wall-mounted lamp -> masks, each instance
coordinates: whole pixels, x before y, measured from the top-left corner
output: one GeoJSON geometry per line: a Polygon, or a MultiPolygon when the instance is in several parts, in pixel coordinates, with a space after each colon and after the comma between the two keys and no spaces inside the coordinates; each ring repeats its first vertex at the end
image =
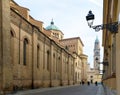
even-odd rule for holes
{"type": "Polygon", "coordinates": [[[103,73],[105,73],[105,70],[103,70],[103,73]]]}
{"type": "Polygon", "coordinates": [[[106,24],[99,25],[93,26],[92,27],[93,23],[93,22],[95,18],[94,13],[93,15],[92,11],[89,11],[88,15],[86,17],[87,23],[88,21],[88,26],[91,28],[95,29],[96,32],[101,31],[99,30],[107,29],[112,33],[118,33],[118,28],[119,22],[114,22],[106,24]]]}
{"type": "Polygon", "coordinates": [[[99,62],[99,64],[103,64],[105,66],[109,66],[108,62],[106,61],[102,62],[99,62]]]}

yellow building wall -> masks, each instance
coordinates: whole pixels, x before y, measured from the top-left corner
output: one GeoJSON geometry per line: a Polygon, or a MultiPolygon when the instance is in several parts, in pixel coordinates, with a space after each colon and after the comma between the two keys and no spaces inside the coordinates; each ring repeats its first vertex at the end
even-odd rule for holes
{"type": "MultiPolygon", "coordinates": [[[[112,91],[116,91],[117,93],[117,95],[119,95],[120,93],[119,78],[120,78],[118,74],[120,73],[119,68],[119,45],[120,47],[119,43],[120,37],[119,33],[120,35],[119,31],[120,31],[118,27],[118,33],[114,34],[115,33],[110,33],[110,31],[106,29],[106,30],[103,31],[103,38],[104,54],[104,60],[107,60],[108,62],[108,66],[104,66],[103,69],[104,67],[105,73],[103,75],[103,81],[106,86],[112,91]]],[[[120,4],[120,1],[118,0],[105,0],[103,6],[104,4],[103,9],[103,22],[105,23],[109,23],[118,21],[119,17],[120,7],[119,8],[120,4]]]]}

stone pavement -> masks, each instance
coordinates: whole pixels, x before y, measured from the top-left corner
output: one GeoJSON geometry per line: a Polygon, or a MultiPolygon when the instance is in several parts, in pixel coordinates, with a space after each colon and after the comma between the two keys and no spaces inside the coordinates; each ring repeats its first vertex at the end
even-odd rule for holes
{"type": "MultiPolygon", "coordinates": [[[[57,89],[61,89],[61,88],[69,88],[69,87],[75,87],[76,85],[71,85],[71,86],[62,86],[62,87],[60,86],[60,87],[52,87],[52,88],[40,88],[40,89],[34,89],[34,90],[19,91],[13,94],[7,94],[7,95],[29,95],[30,94],[30,95],[39,95],[34,93],[40,93],[41,92],[47,91],[47,92],[51,90],[57,90],[57,89]],[[29,93],[29,94],[28,93],[29,93]],[[31,93],[31,94],[30,93],[31,93]]],[[[96,95],[105,95],[105,93],[104,93],[104,89],[102,85],[95,86],[97,87],[97,90],[96,90],[96,95]]],[[[80,87],[80,85],[77,86],[80,87]]],[[[85,87],[87,87],[87,85],[85,87]]],[[[62,94],[59,94],[62,95],[62,94]]],[[[89,86],[90,87],[90,86],[89,86]]],[[[92,86],[93,87],[93,86],[92,86]]],[[[80,93],[79,93],[80,94],[80,93]]],[[[51,94],[52,95],[52,94],[51,94]]],[[[78,94],[77,95],[78,95],[78,94]]],[[[86,95],[86,94],[85,95],[86,95]]]]}
{"type": "Polygon", "coordinates": [[[97,91],[97,94],[95,95],[105,95],[104,89],[102,85],[98,85],[99,87],[97,91]]]}

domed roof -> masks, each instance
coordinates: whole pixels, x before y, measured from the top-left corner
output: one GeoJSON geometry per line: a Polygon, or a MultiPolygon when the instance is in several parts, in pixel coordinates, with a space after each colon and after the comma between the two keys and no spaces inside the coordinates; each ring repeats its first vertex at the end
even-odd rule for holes
{"type": "Polygon", "coordinates": [[[50,25],[46,27],[46,30],[55,30],[60,31],[60,29],[56,26],[54,24],[53,20],[52,20],[50,25]]]}
{"type": "Polygon", "coordinates": [[[100,42],[99,41],[98,36],[96,36],[95,44],[96,43],[100,42]]]}

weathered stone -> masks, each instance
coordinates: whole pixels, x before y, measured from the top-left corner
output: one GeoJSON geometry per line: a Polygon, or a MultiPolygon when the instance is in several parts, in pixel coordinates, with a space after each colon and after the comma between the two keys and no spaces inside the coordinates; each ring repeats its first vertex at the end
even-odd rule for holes
{"type": "Polygon", "coordinates": [[[0,85],[1,83],[0,87],[0,90],[3,91],[12,89],[12,71],[11,64],[10,49],[10,1],[8,0],[0,0],[0,68],[1,66],[0,72],[1,76],[0,77],[0,85]]]}

